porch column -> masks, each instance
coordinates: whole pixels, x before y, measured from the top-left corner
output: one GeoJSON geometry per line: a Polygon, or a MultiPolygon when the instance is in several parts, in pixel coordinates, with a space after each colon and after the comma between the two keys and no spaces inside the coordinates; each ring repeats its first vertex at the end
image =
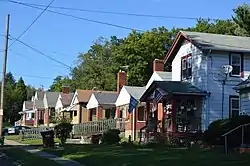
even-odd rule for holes
{"type": "Polygon", "coordinates": [[[172,110],[171,113],[172,114],[171,117],[171,130],[172,132],[176,132],[177,131],[176,128],[176,103],[174,97],[171,102],[172,106],[172,110]]]}
{"type": "Polygon", "coordinates": [[[146,103],[146,124],[147,126],[150,114],[150,102],[148,100],[146,103]]]}
{"type": "Polygon", "coordinates": [[[164,99],[162,99],[162,120],[161,118],[162,122],[162,132],[161,130],[162,134],[165,134],[166,129],[164,128],[166,127],[165,124],[166,114],[164,110],[164,108],[166,105],[166,100],[164,99]]]}
{"type": "MultiPolygon", "coordinates": [[[[115,115],[116,118],[120,118],[120,108],[118,107],[116,107],[116,117],[115,115]]],[[[122,118],[122,117],[121,116],[121,118],[122,118]]]]}
{"type": "Polygon", "coordinates": [[[24,112],[23,117],[23,123],[24,127],[26,124],[26,116],[27,118],[26,112],[24,112]]]}

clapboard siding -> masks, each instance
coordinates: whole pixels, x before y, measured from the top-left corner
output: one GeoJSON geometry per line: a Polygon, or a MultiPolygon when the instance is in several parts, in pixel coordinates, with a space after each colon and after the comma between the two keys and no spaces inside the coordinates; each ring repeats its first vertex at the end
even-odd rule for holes
{"type": "MultiPolygon", "coordinates": [[[[180,48],[177,54],[172,62],[172,81],[181,81],[181,58],[189,54],[193,55],[192,56],[192,78],[187,80],[186,81],[201,89],[202,90],[206,91],[208,90],[207,73],[207,57],[203,55],[203,52],[191,43],[184,43],[180,48]]],[[[208,102],[205,97],[202,103],[202,109],[203,107],[202,114],[202,128],[204,129],[206,128],[205,124],[208,119],[208,102]]]]}

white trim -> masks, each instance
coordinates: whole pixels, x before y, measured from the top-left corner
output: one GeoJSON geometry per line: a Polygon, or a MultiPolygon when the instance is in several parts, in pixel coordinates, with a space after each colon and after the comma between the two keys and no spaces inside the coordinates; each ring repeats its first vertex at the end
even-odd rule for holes
{"type": "Polygon", "coordinates": [[[74,105],[75,98],[78,96],[77,90],[76,90],[71,101],[70,106],[74,105]]]}
{"type": "Polygon", "coordinates": [[[234,110],[239,111],[240,114],[240,100],[239,96],[237,97],[232,97],[234,96],[230,97],[230,115],[232,116],[233,109],[234,110]],[[232,101],[234,100],[238,100],[239,108],[235,109],[237,108],[232,108],[232,101]]]}
{"type": "Polygon", "coordinates": [[[230,65],[233,66],[239,66],[240,67],[239,74],[232,74],[232,73],[231,71],[231,76],[237,76],[237,77],[241,76],[241,70],[242,68],[241,63],[242,59],[241,58],[241,54],[233,53],[230,55],[230,65]],[[234,57],[239,57],[240,59],[239,64],[233,65],[233,62],[232,64],[233,60],[232,62],[233,58],[234,57]]]}

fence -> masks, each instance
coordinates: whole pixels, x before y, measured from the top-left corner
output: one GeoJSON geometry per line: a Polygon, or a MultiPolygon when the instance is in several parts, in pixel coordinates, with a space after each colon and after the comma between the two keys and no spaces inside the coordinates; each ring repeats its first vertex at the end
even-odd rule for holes
{"type": "Polygon", "coordinates": [[[43,127],[45,128],[39,128],[25,129],[20,131],[21,139],[24,140],[29,140],[42,139],[41,132],[44,131],[54,129],[52,128],[47,128],[43,127]]]}
{"type": "Polygon", "coordinates": [[[77,124],[73,125],[73,129],[72,132],[73,136],[79,137],[81,136],[85,136],[93,134],[100,134],[110,129],[119,129],[117,130],[123,131],[125,128],[125,119],[119,118],[115,119],[107,119],[103,120],[95,121],[86,122],[81,124],[77,124]]]}

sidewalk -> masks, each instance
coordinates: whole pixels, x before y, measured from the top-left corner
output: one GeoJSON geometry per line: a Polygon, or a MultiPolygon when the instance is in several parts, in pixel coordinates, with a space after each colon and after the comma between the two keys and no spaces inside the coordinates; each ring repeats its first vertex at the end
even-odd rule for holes
{"type": "Polygon", "coordinates": [[[24,144],[19,143],[15,141],[9,140],[5,140],[5,144],[8,145],[16,146],[20,146],[20,148],[28,152],[41,157],[52,160],[63,166],[85,166],[75,161],[71,160],[56,156],[56,155],[41,151],[41,150],[34,146],[32,146],[24,144]]]}

